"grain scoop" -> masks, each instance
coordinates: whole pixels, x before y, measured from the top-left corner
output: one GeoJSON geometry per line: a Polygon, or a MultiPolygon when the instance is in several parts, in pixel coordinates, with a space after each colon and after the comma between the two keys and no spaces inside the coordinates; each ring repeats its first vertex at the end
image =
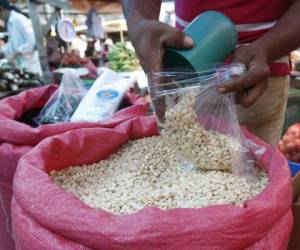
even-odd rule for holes
{"type": "Polygon", "coordinates": [[[185,34],[193,39],[194,43],[194,47],[188,50],[169,48],[166,49],[163,60],[163,66],[166,73],[159,73],[149,76],[150,88],[150,92],[156,114],[159,120],[163,120],[164,108],[164,104],[162,100],[155,99],[153,93],[158,91],[155,88],[161,89],[162,88],[166,90],[184,86],[187,84],[192,85],[201,83],[203,84],[212,77],[214,76],[215,66],[221,62],[225,61],[235,48],[237,44],[237,32],[234,25],[228,17],[217,11],[208,11],[201,14],[192,21],[184,30],[185,34]],[[185,72],[184,76],[180,80],[177,72],[185,72]],[[172,79],[172,72],[176,74],[176,84],[172,79]],[[163,87],[155,85],[163,85],[163,87]]]}

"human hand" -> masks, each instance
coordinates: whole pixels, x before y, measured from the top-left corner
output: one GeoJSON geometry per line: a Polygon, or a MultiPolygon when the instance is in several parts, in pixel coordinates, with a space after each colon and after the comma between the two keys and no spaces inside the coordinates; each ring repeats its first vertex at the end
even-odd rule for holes
{"type": "Polygon", "coordinates": [[[166,24],[160,22],[156,20],[144,20],[132,27],[132,28],[129,34],[130,37],[140,61],[141,64],[146,73],[158,72],[163,70],[162,67],[162,61],[164,53],[165,48],[168,47],[178,48],[182,49],[186,48],[187,49],[192,48],[194,44],[192,39],[184,34],[185,33],[166,24]]]}
{"type": "Polygon", "coordinates": [[[229,82],[223,85],[218,88],[218,92],[224,94],[224,93],[235,92],[236,94],[236,99],[237,103],[245,107],[248,107],[255,103],[259,97],[263,94],[268,87],[268,78],[270,74],[269,67],[267,62],[266,57],[263,52],[259,47],[249,44],[251,45],[242,45],[237,48],[234,53],[232,61],[245,64],[247,68],[247,72],[241,76],[235,78],[229,82]]]}

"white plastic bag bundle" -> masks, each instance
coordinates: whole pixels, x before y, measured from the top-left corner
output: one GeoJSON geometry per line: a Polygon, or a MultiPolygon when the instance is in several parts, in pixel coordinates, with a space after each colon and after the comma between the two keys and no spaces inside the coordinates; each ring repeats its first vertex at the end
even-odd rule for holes
{"type": "Polygon", "coordinates": [[[97,122],[102,121],[112,116],[116,112],[120,105],[126,93],[129,89],[134,83],[136,79],[132,77],[128,78],[124,78],[115,72],[108,69],[103,72],[88,91],[71,118],[71,122],[77,122],[81,121],[90,122],[97,122]]]}

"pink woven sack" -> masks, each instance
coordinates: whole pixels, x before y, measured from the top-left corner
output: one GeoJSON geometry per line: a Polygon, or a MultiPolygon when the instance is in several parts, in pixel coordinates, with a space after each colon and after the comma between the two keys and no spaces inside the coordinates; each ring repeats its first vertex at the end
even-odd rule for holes
{"type": "Polygon", "coordinates": [[[286,250],[292,225],[291,202],[291,179],[286,160],[277,150],[245,131],[246,137],[260,146],[265,146],[266,150],[262,155],[257,156],[256,160],[262,168],[266,170],[269,178],[269,182],[265,189],[255,198],[245,201],[243,207],[228,205],[217,205],[196,209],[176,209],[162,210],[158,208],[149,207],[128,215],[117,215],[98,209],[93,209],[79,201],[73,194],[64,191],[53,183],[48,175],[51,170],[58,170],[73,165],[89,164],[106,158],[117,151],[119,147],[130,139],[145,137],[157,134],[157,127],[154,119],[150,117],[138,117],[126,121],[113,128],[97,128],[79,129],[51,137],[44,140],[19,161],[14,181],[14,197],[12,203],[13,230],[17,249],[28,250],[72,250],[84,249],[127,250],[183,250],[237,250],[241,249],[254,250],[286,250]]]}

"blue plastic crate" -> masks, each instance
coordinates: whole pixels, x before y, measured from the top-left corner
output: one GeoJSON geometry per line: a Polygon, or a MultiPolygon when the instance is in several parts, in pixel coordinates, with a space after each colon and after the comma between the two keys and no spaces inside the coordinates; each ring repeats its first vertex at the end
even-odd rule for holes
{"type": "Polygon", "coordinates": [[[298,171],[299,172],[300,170],[300,163],[298,163],[288,160],[289,167],[291,172],[292,177],[296,175],[298,171]]]}

